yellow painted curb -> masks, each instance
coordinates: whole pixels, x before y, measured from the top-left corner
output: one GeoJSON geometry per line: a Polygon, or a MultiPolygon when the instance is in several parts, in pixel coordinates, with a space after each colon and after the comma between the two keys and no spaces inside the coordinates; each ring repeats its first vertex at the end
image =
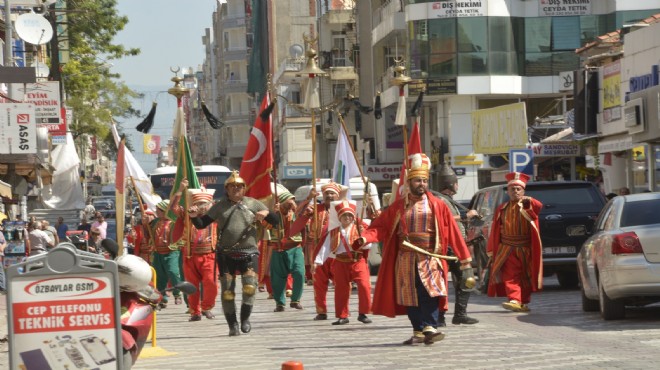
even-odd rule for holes
{"type": "Polygon", "coordinates": [[[142,349],[138,358],[145,358],[160,357],[173,356],[179,354],[175,352],[170,352],[160,347],[146,347],[142,349]]]}

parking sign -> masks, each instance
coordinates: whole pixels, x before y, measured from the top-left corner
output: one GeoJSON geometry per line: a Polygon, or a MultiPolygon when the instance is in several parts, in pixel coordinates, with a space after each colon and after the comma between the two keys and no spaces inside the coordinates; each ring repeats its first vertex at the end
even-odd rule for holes
{"type": "Polygon", "coordinates": [[[509,170],[512,172],[520,172],[529,175],[532,179],[534,175],[533,158],[533,149],[509,149],[509,170]]]}

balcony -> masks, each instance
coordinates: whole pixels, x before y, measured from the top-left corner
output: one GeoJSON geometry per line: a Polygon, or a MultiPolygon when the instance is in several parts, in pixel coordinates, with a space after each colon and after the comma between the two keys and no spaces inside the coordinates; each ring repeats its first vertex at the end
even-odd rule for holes
{"type": "Polygon", "coordinates": [[[401,6],[401,1],[390,0],[374,11],[372,15],[372,46],[374,46],[391,33],[395,31],[406,31],[405,13],[401,6]]]}
{"type": "Polygon", "coordinates": [[[246,46],[236,46],[234,47],[225,47],[221,58],[223,62],[240,61],[247,61],[248,59],[250,49],[246,46]]]}
{"type": "Polygon", "coordinates": [[[230,79],[225,81],[222,85],[222,89],[225,94],[236,93],[247,92],[248,80],[246,79],[230,79]]]}
{"type": "Polygon", "coordinates": [[[223,20],[222,24],[222,28],[227,29],[231,28],[244,27],[247,25],[248,21],[247,17],[243,14],[235,14],[231,15],[227,15],[223,20]]]}

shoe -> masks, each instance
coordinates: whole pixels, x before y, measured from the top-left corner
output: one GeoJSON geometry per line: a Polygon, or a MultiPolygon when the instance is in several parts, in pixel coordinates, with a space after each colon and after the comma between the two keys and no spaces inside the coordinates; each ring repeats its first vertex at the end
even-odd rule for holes
{"type": "Polygon", "coordinates": [[[425,345],[430,345],[438,341],[440,341],[445,338],[445,334],[439,331],[435,332],[425,332],[423,341],[425,345]]]}
{"type": "Polygon", "coordinates": [[[281,312],[285,311],[285,307],[281,305],[277,305],[274,311],[275,312],[281,312]]]}
{"type": "Polygon", "coordinates": [[[527,307],[527,311],[523,311],[523,308],[521,304],[516,300],[510,300],[510,301],[502,303],[502,307],[508,310],[515,312],[526,312],[530,310],[527,307]]]}
{"type": "Polygon", "coordinates": [[[339,318],[338,320],[332,323],[332,325],[344,325],[349,323],[349,319],[347,318],[339,318]]]}
{"type": "Polygon", "coordinates": [[[274,297],[272,293],[268,295],[267,299],[274,299],[274,297]]]}
{"type": "Polygon", "coordinates": [[[292,295],[292,290],[287,289],[285,293],[286,297],[291,297],[292,295]]]}
{"type": "Polygon", "coordinates": [[[369,324],[372,323],[372,320],[368,318],[365,314],[359,314],[357,320],[365,324],[369,324]]]}
{"type": "Polygon", "coordinates": [[[177,296],[176,298],[175,296],[175,305],[179,305],[183,303],[183,300],[181,296],[177,296]]]}
{"type": "Polygon", "coordinates": [[[167,304],[169,303],[162,301],[158,304],[158,308],[161,309],[167,308],[167,304]]]}
{"type": "Polygon", "coordinates": [[[230,336],[239,336],[240,334],[239,325],[238,323],[234,323],[230,325],[229,337],[230,336]]]}
{"type": "Polygon", "coordinates": [[[317,314],[314,318],[314,320],[327,320],[327,314],[317,314]]]}
{"type": "Polygon", "coordinates": [[[302,310],[303,308],[303,306],[299,303],[301,302],[291,302],[290,305],[291,308],[296,308],[294,309],[302,310]]]}
{"type": "Polygon", "coordinates": [[[245,333],[249,333],[251,330],[251,324],[249,320],[249,318],[251,314],[253,306],[251,305],[246,304],[242,304],[241,306],[240,317],[240,327],[242,332],[245,333]]]}
{"type": "Polygon", "coordinates": [[[259,292],[265,292],[266,290],[267,289],[263,286],[260,286],[258,289],[259,292]]]}
{"type": "Polygon", "coordinates": [[[530,309],[527,304],[521,304],[521,307],[519,312],[530,312],[530,309]]]}
{"type": "Polygon", "coordinates": [[[202,315],[203,315],[208,319],[214,319],[215,317],[215,315],[209,310],[205,310],[207,311],[202,311],[202,315]]]}
{"type": "Polygon", "coordinates": [[[402,344],[407,345],[415,345],[419,344],[424,343],[425,337],[412,336],[412,337],[402,343],[402,344]]]}
{"type": "Polygon", "coordinates": [[[190,322],[197,321],[201,321],[201,315],[191,315],[189,319],[190,322]]]}
{"type": "Polygon", "coordinates": [[[457,325],[464,324],[468,325],[472,325],[477,323],[480,321],[476,319],[466,316],[454,316],[452,320],[452,324],[457,325]]]}

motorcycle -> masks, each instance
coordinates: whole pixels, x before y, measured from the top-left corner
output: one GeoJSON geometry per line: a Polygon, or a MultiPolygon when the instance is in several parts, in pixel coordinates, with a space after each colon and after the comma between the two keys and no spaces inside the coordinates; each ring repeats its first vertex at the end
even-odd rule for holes
{"type": "Polygon", "coordinates": [[[152,270],[150,265],[140,257],[131,254],[117,255],[119,249],[117,243],[111,239],[106,239],[100,242],[102,247],[108,252],[110,258],[116,261],[118,266],[120,291],[123,356],[124,369],[130,369],[136,361],[146,342],[152,327],[154,313],[162,299],[162,295],[177,288],[186,294],[194,294],[197,288],[191,283],[184,281],[159,293],[152,284],[152,270]]]}

